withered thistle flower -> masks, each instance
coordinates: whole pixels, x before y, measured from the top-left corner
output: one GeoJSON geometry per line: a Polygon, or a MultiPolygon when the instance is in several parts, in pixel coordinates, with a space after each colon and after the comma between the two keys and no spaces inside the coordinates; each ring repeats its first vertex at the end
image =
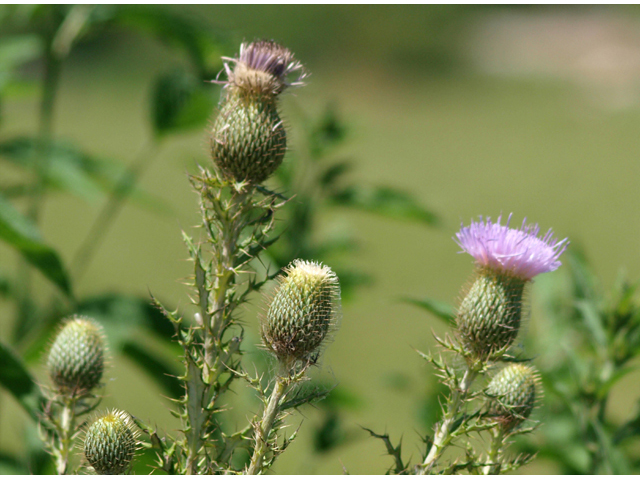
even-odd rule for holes
{"type": "Polygon", "coordinates": [[[87,318],[76,316],[66,322],[57,335],[50,349],[47,364],[49,375],[58,392],[67,395],[79,395],[87,393],[99,385],[104,370],[105,354],[105,344],[104,335],[100,326],[92,320],[87,318]]]}
{"type": "Polygon", "coordinates": [[[288,366],[297,360],[311,360],[336,324],[340,314],[340,289],[337,276],[330,268],[319,263],[295,259],[285,270],[286,274],[278,278],[279,283],[262,324],[261,333],[264,344],[278,359],[283,365],[288,366]]]}
{"type": "Polygon", "coordinates": [[[542,239],[538,237],[539,229],[538,225],[524,225],[519,229],[509,228],[510,216],[505,226],[500,225],[501,217],[495,224],[488,218],[484,221],[474,222],[468,227],[464,227],[456,234],[457,242],[463,250],[475,258],[477,267],[476,278],[463,300],[458,311],[457,322],[458,331],[464,344],[475,356],[486,359],[508,347],[517,337],[521,322],[523,306],[523,296],[525,285],[538,274],[556,270],[561,264],[558,259],[568,246],[568,240],[556,241],[550,229],[542,239]]]}
{"type": "Polygon", "coordinates": [[[125,473],[133,458],[138,445],[137,440],[139,433],[129,415],[125,412],[114,409],[95,418],[86,431],[84,442],[84,454],[89,464],[93,467],[97,474],[106,475],[115,475],[125,473]]]}
{"type": "Polygon", "coordinates": [[[288,49],[271,41],[258,41],[241,44],[239,58],[222,57],[226,62],[224,68],[228,80],[219,82],[225,86],[219,114],[214,123],[211,135],[211,146],[212,158],[223,176],[236,182],[246,182],[252,184],[259,184],[268,178],[280,165],[286,152],[286,131],[277,109],[277,96],[289,86],[301,85],[305,74],[302,66],[288,49]],[[286,77],[297,71],[299,75],[295,81],[289,83],[286,77]]]}
{"type": "Polygon", "coordinates": [[[493,377],[485,392],[487,396],[491,398],[487,409],[488,415],[498,422],[505,432],[511,431],[529,417],[536,404],[536,397],[541,393],[537,391],[539,382],[538,374],[534,368],[524,364],[510,364],[501,370],[493,377]]]}

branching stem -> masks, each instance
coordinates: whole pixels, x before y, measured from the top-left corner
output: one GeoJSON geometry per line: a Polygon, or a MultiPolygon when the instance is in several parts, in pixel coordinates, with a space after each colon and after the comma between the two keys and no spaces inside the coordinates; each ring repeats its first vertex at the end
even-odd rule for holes
{"type": "Polygon", "coordinates": [[[278,377],[263,416],[260,426],[256,430],[256,440],[253,454],[250,465],[247,471],[247,475],[254,475],[262,473],[262,469],[264,457],[269,449],[268,442],[274,422],[279,412],[280,403],[290,383],[290,379],[278,377]]]}
{"type": "Polygon", "coordinates": [[[450,443],[452,439],[452,428],[456,420],[461,413],[470,388],[478,373],[477,369],[471,367],[467,367],[458,387],[451,392],[444,415],[442,422],[437,426],[432,446],[429,451],[424,461],[417,472],[422,475],[430,473],[433,468],[445,449],[450,443]]]}

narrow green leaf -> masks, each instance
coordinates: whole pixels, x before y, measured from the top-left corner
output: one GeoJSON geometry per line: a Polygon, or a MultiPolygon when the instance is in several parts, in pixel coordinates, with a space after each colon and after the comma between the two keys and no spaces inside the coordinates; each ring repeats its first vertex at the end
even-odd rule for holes
{"type": "Polygon", "coordinates": [[[0,196],[0,238],[19,251],[24,258],[35,267],[48,279],[58,286],[67,296],[72,296],[70,280],[62,263],[56,251],[42,242],[41,238],[36,226],[27,218],[20,214],[10,203],[0,196]]]}
{"type": "Polygon", "coordinates": [[[8,391],[28,413],[34,421],[38,421],[40,412],[45,401],[40,389],[20,358],[6,345],[0,342],[0,385],[8,391]]]}
{"type": "Polygon", "coordinates": [[[455,326],[455,308],[451,305],[449,303],[429,298],[425,298],[420,300],[406,297],[402,297],[401,301],[414,305],[427,311],[433,314],[438,318],[446,322],[448,325],[455,326]]]}
{"type": "Polygon", "coordinates": [[[159,356],[151,352],[132,340],[125,341],[122,351],[125,355],[142,369],[168,393],[170,397],[176,399],[181,398],[184,394],[184,388],[177,377],[181,372],[178,371],[177,366],[168,362],[159,356]]]}
{"type": "Polygon", "coordinates": [[[331,200],[334,204],[363,210],[392,218],[416,221],[430,225],[437,225],[439,222],[437,215],[419,204],[412,196],[402,191],[388,187],[371,187],[351,186],[333,195],[331,200]]]}
{"type": "Polygon", "coordinates": [[[603,321],[595,305],[589,301],[583,300],[576,302],[576,307],[581,314],[585,325],[590,333],[593,340],[601,349],[605,349],[607,345],[607,333],[603,324],[603,321]]]}

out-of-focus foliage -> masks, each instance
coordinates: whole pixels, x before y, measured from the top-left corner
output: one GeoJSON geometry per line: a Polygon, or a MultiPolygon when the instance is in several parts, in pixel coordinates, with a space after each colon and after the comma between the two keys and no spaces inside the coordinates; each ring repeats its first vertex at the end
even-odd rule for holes
{"type": "Polygon", "coordinates": [[[539,451],[539,457],[556,463],[561,472],[568,474],[637,474],[640,470],[640,456],[633,444],[640,436],[640,411],[626,412],[621,416],[614,415],[611,408],[618,383],[637,369],[637,360],[640,353],[640,295],[638,282],[630,283],[621,275],[608,293],[603,289],[582,252],[573,246],[567,264],[570,275],[564,284],[544,283],[538,291],[544,298],[540,318],[535,318],[537,334],[531,340],[531,351],[539,352],[539,358],[536,362],[540,369],[545,392],[544,411],[541,415],[543,423],[538,434],[523,441],[518,447],[523,451],[539,451]]]}

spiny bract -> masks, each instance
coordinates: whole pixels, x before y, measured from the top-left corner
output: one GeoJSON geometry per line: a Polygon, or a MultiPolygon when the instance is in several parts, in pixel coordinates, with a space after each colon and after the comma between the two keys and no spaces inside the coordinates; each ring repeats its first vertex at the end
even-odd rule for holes
{"type": "Polygon", "coordinates": [[[521,323],[523,294],[525,282],[519,278],[495,273],[487,268],[482,268],[467,294],[462,301],[456,319],[458,331],[465,349],[481,359],[487,359],[509,347],[517,337],[521,323]]]}
{"type": "Polygon", "coordinates": [[[86,459],[98,474],[110,474],[114,475],[124,473],[128,468],[134,456],[137,446],[137,431],[130,416],[125,412],[117,410],[113,410],[96,418],[87,429],[84,442],[84,452],[86,459]]]}

